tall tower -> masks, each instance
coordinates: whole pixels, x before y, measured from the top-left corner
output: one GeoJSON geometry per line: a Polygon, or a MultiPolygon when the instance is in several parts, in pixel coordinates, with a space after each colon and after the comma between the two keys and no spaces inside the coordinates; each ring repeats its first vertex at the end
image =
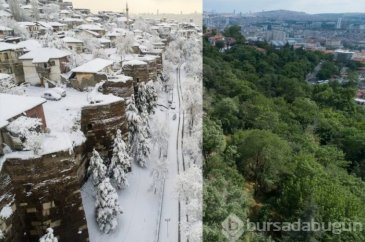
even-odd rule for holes
{"type": "Polygon", "coordinates": [[[129,14],[128,2],[126,2],[126,10],[127,24],[128,30],[130,30],[129,14]]]}

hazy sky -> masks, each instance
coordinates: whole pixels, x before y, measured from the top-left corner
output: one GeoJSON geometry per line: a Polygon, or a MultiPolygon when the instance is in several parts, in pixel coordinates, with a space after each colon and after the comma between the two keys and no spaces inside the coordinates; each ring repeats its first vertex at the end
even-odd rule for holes
{"type": "Polygon", "coordinates": [[[204,10],[209,11],[214,10],[217,12],[233,12],[233,11],[245,13],[250,12],[254,12],[283,9],[288,10],[303,11],[308,13],[349,12],[365,12],[365,0],[204,0],[204,10]]]}
{"type": "MultiPolygon", "coordinates": [[[[160,13],[181,13],[179,12],[187,13],[202,12],[202,0],[129,0],[128,3],[131,14],[140,13],[156,13],[158,9],[160,13]]],[[[74,7],[79,8],[88,8],[95,12],[99,10],[106,10],[123,11],[125,10],[126,0],[66,0],[73,2],[74,7]]]]}

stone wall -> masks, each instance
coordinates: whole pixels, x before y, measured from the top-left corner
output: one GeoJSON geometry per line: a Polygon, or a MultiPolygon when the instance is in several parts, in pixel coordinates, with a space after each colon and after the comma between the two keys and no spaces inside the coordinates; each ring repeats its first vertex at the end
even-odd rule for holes
{"type": "Polygon", "coordinates": [[[127,65],[123,66],[123,73],[127,76],[128,76],[132,77],[135,85],[141,82],[145,82],[146,83],[150,80],[149,78],[149,74],[148,67],[147,63],[143,65],[127,65]]]}
{"type": "Polygon", "coordinates": [[[107,80],[107,76],[105,74],[91,73],[77,73],[76,72],[75,77],[76,78],[70,79],[70,83],[72,87],[78,90],[82,91],[85,89],[89,87],[93,87],[98,83],[101,81],[106,80],[107,80]]]}
{"type": "Polygon", "coordinates": [[[124,100],[120,100],[112,103],[106,104],[98,104],[86,106],[82,108],[81,115],[81,129],[85,135],[87,139],[85,146],[85,151],[88,157],[91,153],[94,148],[104,157],[108,156],[109,158],[112,154],[112,148],[113,142],[117,129],[120,129],[125,138],[127,138],[128,130],[128,126],[126,116],[126,104],[124,100]]]}
{"type": "Polygon", "coordinates": [[[80,182],[85,177],[85,163],[83,157],[83,146],[75,148],[74,152],[65,151],[44,155],[42,157],[25,159],[8,158],[4,163],[2,171],[9,175],[15,196],[16,213],[13,215],[18,217],[21,223],[16,223],[12,222],[12,226],[21,231],[22,238],[13,239],[7,236],[5,242],[31,241],[38,242],[40,238],[48,227],[53,227],[55,235],[59,238],[59,242],[67,242],[72,241],[85,242],[89,240],[86,220],[83,208],[80,190],[81,185],[80,182]]]}
{"type": "Polygon", "coordinates": [[[119,82],[107,81],[103,84],[102,89],[103,87],[103,94],[112,94],[119,97],[126,98],[130,98],[133,93],[134,95],[134,88],[133,81],[132,79],[124,82],[119,82]]]}
{"type": "Polygon", "coordinates": [[[23,237],[24,225],[20,219],[16,206],[15,201],[15,197],[13,185],[10,178],[9,174],[4,171],[0,172],[0,210],[6,206],[10,206],[12,210],[12,214],[8,217],[4,218],[0,217],[0,228],[3,233],[5,237],[4,239],[0,240],[1,241],[11,242],[15,242],[22,241],[23,237]]]}

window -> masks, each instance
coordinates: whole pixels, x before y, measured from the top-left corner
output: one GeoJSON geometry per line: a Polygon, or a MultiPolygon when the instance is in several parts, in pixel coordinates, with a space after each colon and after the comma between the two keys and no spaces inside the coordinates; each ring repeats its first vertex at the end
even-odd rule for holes
{"type": "Polygon", "coordinates": [[[91,123],[87,125],[89,126],[87,127],[89,131],[90,130],[92,129],[92,124],[91,123]]]}
{"type": "Polygon", "coordinates": [[[55,66],[55,61],[50,61],[49,64],[50,62],[50,66],[55,66]]]}

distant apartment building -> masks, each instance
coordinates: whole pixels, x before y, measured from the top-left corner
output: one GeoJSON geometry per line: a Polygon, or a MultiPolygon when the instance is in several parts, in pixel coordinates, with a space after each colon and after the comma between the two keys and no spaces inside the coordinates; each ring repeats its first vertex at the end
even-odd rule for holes
{"type": "Polygon", "coordinates": [[[287,37],[287,33],[285,31],[279,30],[270,30],[272,31],[267,31],[265,34],[265,40],[269,42],[270,41],[286,41],[287,37]]]}

